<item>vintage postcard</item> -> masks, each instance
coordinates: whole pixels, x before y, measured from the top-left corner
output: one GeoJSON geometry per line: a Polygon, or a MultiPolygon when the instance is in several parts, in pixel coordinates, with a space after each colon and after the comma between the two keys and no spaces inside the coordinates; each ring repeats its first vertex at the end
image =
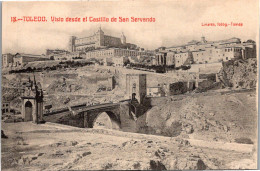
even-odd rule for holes
{"type": "Polygon", "coordinates": [[[192,170],[257,169],[258,143],[258,94],[259,0],[171,0],[161,1],[157,0],[107,1],[94,1],[14,2],[2,2],[2,11],[1,110],[1,170],[192,170]]]}

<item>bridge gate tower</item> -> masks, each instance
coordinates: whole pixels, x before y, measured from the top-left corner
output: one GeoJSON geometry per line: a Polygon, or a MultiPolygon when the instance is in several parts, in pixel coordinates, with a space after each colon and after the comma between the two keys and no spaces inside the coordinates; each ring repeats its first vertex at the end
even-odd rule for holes
{"type": "Polygon", "coordinates": [[[29,76],[29,79],[26,85],[26,88],[22,97],[21,97],[23,102],[22,107],[22,117],[24,121],[32,121],[37,124],[42,122],[43,120],[43,93],[40,82],[36,83],[35,77],[34,76],[34,81],[31,81],[29,76]]]}
{"type": "Polygon", "coordinates": [[[126,77],[126,92],[127,98],[132,99],[134,96],[136,100],[137,100],[139,104],[143,104],[145,96],[146,96],[146,74],[127,74],[126,77]]]}

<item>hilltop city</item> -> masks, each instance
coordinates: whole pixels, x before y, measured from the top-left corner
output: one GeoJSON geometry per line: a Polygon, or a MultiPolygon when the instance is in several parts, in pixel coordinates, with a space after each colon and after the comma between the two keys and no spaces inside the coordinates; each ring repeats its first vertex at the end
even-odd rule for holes
{"type": "Polygon", "coordinates": [[[123,33],[116,33],[116,37],[106,34],[100,26],[93,34],[84,36],[68,36],[67,49],[46,49],[46,54],[30,54],[19,52],[2,54],[2,168],[9,170],[119,170],[198,170],[221,169],[256,169],[257,143],[257,110],[256,106],[257,66],[256,44],[254,40],[244,40],[234,37],[228,37],[223,40],[208,40],[204,35],[199,39],[175,46],[159,47],[153,50],[148,50],[132,42],[127,42],[127,36],[123,33]]]}
{"type": "MultiPolygon", "coordinates": [[[[4,68],[10,68],[22,66],[30,62],[38,61],[55,60],[60,61],[80,59],[88,59],[95,58],[101,65],[125,66],[128,64],[141,64],[146,65],[142,68],[147,68],[147,66],[164,66],[164,73],[167,66],[171,66],[171,68],[177,70],[181,68],[196,66],[199,64],[214,64],[234,59],[247,59],[256,57],[256,43],[252,40],[248,40],[243,42],[238,38],[233,37],[225,40],[220,40],[208,41],[203,35],[200,40],[193,40],[182,45],[170,47],[160,47],[152,51],[145,50],[132,43],[127,43],[126,38],[123,32],[120,37],[115,37],[105,34],[100,27],[93,35],[86,37],[81,37],[71,36],[67,50],[63,49],[46,49],[46,54],[41,55],[37,54],[26,54],[17,52],[16,54],[7,53],[2,55],[2,64],[4,68]]],[[[152,70],[156,72],[156,68],[152,70]]]]}

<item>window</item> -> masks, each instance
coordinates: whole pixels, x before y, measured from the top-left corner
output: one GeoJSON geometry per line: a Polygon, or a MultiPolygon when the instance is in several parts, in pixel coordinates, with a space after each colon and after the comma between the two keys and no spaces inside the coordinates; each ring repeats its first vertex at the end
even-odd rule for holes
{"type": "Polygon", "coordinates": [[[133,93],[137,92],[136,91],[136,83],[133,83],[132,90],[133,93]]]}
{"type": "Polygon", "coordinates": [[[228,57],[226,57],[226,60],[228,60],[228,57]]]}

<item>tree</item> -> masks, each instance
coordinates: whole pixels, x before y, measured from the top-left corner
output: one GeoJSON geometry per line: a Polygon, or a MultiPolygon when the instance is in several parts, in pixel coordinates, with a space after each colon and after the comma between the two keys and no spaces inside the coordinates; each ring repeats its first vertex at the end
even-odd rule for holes
{"type": "Polygon", "coordinates": [[[130,64],[130,62],[128,58],[125,62],[124,60],[124,66],[127,66],[125,65],[130,64]]]}
{"type": "Polygon", "coordinates": [[[250,39],[245,42],[247,43],[255,43],[255,41],[250,39]]]}

